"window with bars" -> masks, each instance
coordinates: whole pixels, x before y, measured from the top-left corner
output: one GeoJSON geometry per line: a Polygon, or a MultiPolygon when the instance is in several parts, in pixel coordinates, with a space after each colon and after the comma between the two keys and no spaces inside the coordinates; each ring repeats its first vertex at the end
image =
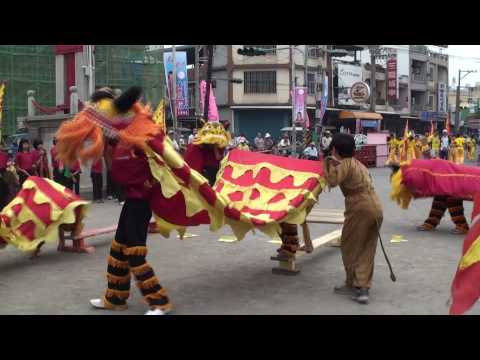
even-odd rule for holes
{"type": "Polygon", "coordinates": [[[251,47],[260,49],[265,50],[267,50],[267,55],[276,55],[276,53],[277,45],[242,45],[246,48],[250,48],[251,47]]]}
{"type": "Polygon", "coordinates": [[[277,92],[276,71],[244,71],[244,94],[272,94],[277,92]]]}
{"type": "Polygon", "coordinates": [[[318,58],[321,57],[321,52],[322,50],[317,46],[308,46],[307,44],[308,52],[308,57],[314,58],[318,58]]]}
{"type": "Polygon", "coordinates": [[[307,81],[308,91],[308,95],[315,95],[315,76],[316,76],[315,72],[312,72],[308,71],[307,74],[307,81]]]}

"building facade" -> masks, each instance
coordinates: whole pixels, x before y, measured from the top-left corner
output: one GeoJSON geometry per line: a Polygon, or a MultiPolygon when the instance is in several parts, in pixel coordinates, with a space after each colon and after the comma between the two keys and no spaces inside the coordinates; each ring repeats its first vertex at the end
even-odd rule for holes
{"type": "MultiPolygon", "coordinates": [[[[324,80],[328,77],[329,89],[329,98],[327,110],[321,126],[340,129],[344,125],[348,127],[352,125],[340,119],[339,114],[344,110],[354,110],[369,111],[371,107],[369,102],[362,104],[355,103],[349,100],[350,88],[355,81],[362,81],[371,85],[371,56],[369,46],[363,45],[298,45],[291,55],[289,45],[215,45],[214,50],[213,78],[217,102],[221,117],[232,121],[235,134],[244,133],[251,141],[257,132],[268,132],[277,137],[281,135],[281,128],[291,126],[291,102],[292,58],[295,63],[294,82],[297,86],[306,86],[308,90],[307,110],[311,121],[315,119],[316,96],[322,93],[324,80]],[[246,56],[238,54],[238,48],[253,47],[268,50],[265,56],[246,56]],[[233,83],[226,80],[239,79],[244,83],[233,83]]],[[[419,132],[429,130],[432,122],[443,125],[448,115],[448,55],[433,51],[424,45],[380,45],[375,52],[376,94],[375,111],[383,116],[382,129],[401,134],[408,119],[409,127],[419,132]]]]}
{"type": "Polygon", "coordinates": [[[308,98],[307,103],[309,118],[313,121],[316,101],[315,96],[316,90],[320,89],[322,75],[325,70],[326,62],[325,49],[323,45],[299,45],[292,53],[288,45],[215,45],[214,49],[213,78],[217,103],[221,118],[231,120],[235,134],[244,133],[251,141],[257,132],[268,133],[277,138],[281,135],[280,130],[284,127],[291,126],[291,88],[292,76],[296,86],[306,86],[308,90],[308,98]],[[268,50],[266,55],[253,57],[238,55],[238,49],[251,46],[268,50]],[[231,83],[231,79],[240,79],[243,83],[231,83]],[[295,71],[292,75],[292,62],[294,62],[295,71]]]}

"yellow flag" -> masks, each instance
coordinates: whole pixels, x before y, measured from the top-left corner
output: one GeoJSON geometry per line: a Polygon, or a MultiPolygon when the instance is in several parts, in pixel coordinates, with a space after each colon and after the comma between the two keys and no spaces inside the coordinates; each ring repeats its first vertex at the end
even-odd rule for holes
{"type": "Polygon", "coordinates": [[[166,129],[165,124],[165,101],[162,99],[157,107],[153,116],[153,118],[154,122],[158,125],[164,130],[166,129]]]}
{"type": "Polygon", "coordinates": [[[3,125],[2,121],[3,107],[4,96],[5,90],[5,83],[1,83],[3,84],[0,84],[0,141],[1,143],[2,135],[2,129],[3,125]]]}

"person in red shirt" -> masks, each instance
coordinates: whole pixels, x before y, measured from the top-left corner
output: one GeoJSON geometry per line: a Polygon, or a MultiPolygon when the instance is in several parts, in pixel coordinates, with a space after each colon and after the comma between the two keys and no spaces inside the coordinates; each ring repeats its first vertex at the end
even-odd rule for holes
{"type": "Polygon", "coordinates": [[[93,190],[93,200],[98,203],[103,203],[103,196],[102,192],[103,188],[103,159],[101,158],[92,162],[91,171],[91,175],[93,190]]]}
{"type": "Polygon", "coordinates": [[[36,154],[30,150],[30,142],[26,139],[22,139],[19,144],[18,151],[16,155],[16,169],[19,177],[20,185],[22,185],[29,176],[36,176],[36,167],[35,163],[36,159],[36,154]]]}
{"type": "Polygon", "coordinates": [[[2,174],[6,171],[7,167],[8,159],[8,154],[4,149],[2,145],[0,148],[0,174],[2,174]]]}
{"type": "Polygon", "coordinates": [[[34,141],[34,148],[33,152],[35,153],[35,163],[37,171],[37,175],[41,177],[47,178],[51,178],[49,166],[48,161],[47,153],[43,145],[43,141],[38,139],[34,141]]]}

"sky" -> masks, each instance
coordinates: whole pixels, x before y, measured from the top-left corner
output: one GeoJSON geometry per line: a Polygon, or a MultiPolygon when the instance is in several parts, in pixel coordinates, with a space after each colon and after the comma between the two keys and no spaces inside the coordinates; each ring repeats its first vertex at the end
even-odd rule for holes
{"type": "Polygon", "coordinates": [[[476,82],[480,82],[480,45],[449,45],[448,49],[443,52],[449,55],[449,69],[450,85],[452,85],[452,78],[455,77],[458,81],[458,70],[477,70],[477,73],[472,73],[468,75],[462,80],[461,85],[464,86],[468,84],[472,87],[476,82]]]}

